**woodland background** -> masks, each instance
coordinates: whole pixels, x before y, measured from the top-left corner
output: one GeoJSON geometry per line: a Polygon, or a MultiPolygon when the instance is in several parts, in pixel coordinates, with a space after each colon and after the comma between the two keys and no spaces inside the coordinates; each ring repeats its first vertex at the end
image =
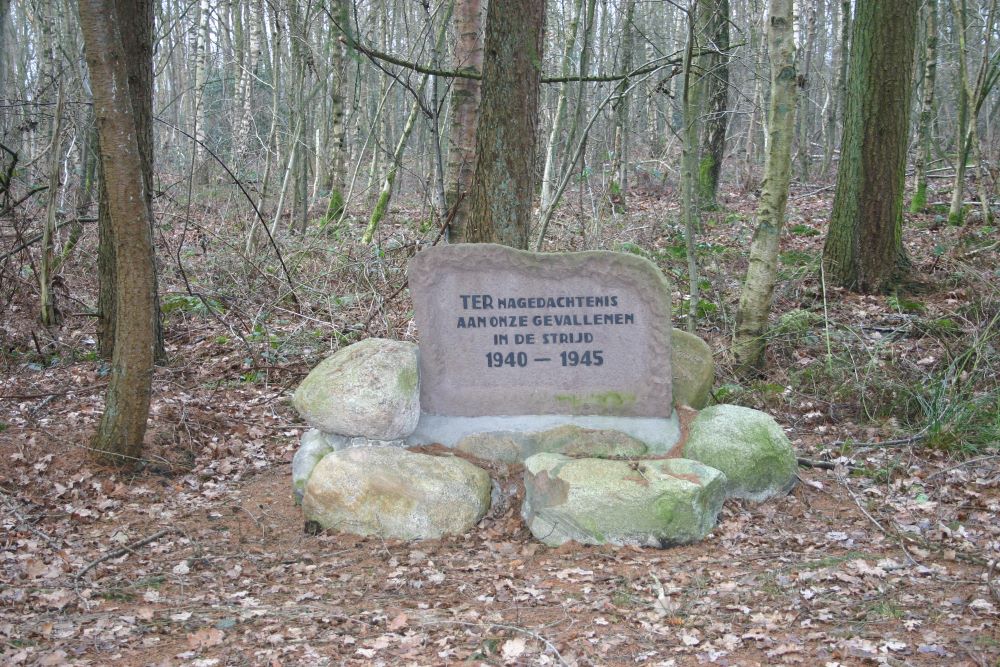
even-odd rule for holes
{"type": "Polygon", "coordinates": [[[1000,17],[996,0],[779,1],[494,0],[495,35],[511,41],[490,53],[486,2],[460,1],[167,0],[145,3],[0,0],[0,451],[7,462],[0,474],[0,654],[4,663],[81,664],[439,664],[996,664],[1000,653],[996,581],[1000,425],[998,243],[1000,17]],[[550,250],[612,249],[654,260],[675,285],[676,322],[710,341],[718,366],[714,399],[766,409],[785,427],[802,458],[802,484],[785,501],[767,506],[731,503],[709,542],[662,552],[585,548],[551,550],[534,544],[517,517],[517,469],[490,469],[514,489],[474,535],[415,545],[302,533],[287,465],[304,427],[286,402],[290,390],[327,353],[366,336],[417,339],[405,286],[405,261],[424,245],[479,237],[550,250]],[[123,366],[115,358],[115,331],[137,323],[115,313],[115,291],[137,287],[107,254],[119,183],[146,173],[148,253],[125,267],[155,266],[155,287],[140,307],[159,314],[118,340],[149,350],[146,394],[113,391],[123,366]],[[102,10],[116,17],[123,65],[150,62],[148,119],[137,104],[105,105],[84,30],[102,10]],[[519,123],[516,152],[523,166],[505,204],[496,177],[475,179],[477,134],[519,123]],[[132,129],[147,127],[152,160],[102,162],[97,119],[106,108],[131,110],[132,129]],[[147,406],[127,438],[105,440],[109,410],[134,398],[147,406]],[[530,55],[507,67],[498,105],[468,77],[516,53],[530,55]],[[849,220],[860,274],[840,275],[830,245],[849,220]],[[846,126],[875,127],[887,153],[845,145],[846,126]],[[508,208],[500,223],[482,231],[484,202],[508,208]],[[771,19],[788,13],[784,42],[771,19]]]}

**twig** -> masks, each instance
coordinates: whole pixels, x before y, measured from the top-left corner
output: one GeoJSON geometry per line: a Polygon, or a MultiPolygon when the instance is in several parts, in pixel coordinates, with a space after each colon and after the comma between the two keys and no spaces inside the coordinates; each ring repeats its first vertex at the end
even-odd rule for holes
{"type": "Polygon", "coordinates": [[[997,560],[991,560],[987,572],[987,585],[993,597],[1000,603],[1000,592],[993,584],[993,580],[994,570],[997,564],[997,560]]]}
{"type": "Polygon", "coordinates": [[[990,251],[1000,246],[1000,240],[989,245],[980,248],[974,249],[964,254],[962,258],[969,258],[981,253],[990,251]]]}
{"type": "Polygon", "coordinates": [[[860,442],[849,439],[836,441],[823,445],[829,447],[838,447],[846,445],[862,448],[871,448],[903,446],[919,443],[927,438],[926,434],[917,434],[905,438],[875,442],[860,442]]]}
{"type": "Polygon", "coordinates": [[[808,468],[815,468],[827,470],[836,470],[836,464],[828,461],[819,461],[803,458],[797,458],[797,465],[808,468]]]}
{"type": "Polygon", "coordinates": [[[78,580],[85,574],[99,564],[106,561],[131,552],[136,549],[152,542],[168,534],[178,532],[178,528],[167,528],[147,537],[143,539],[110,552],[89,563],[74,575],[73,579],[78,580]]]}
{"type": "Polygon", "coordinates": [[[16,506],[11,502],[10,497],[5,492],[0,492],[0,496],[4,497],[4,503],[10,510],[21,525],[47,543],[52,549],[55,554],[68,564],[68,560],[62,552],[62,548],[56,544],[54,539],[39,529],[33,526],[28,519],[21,514],[16,506]]]}
{"type": "Polygon", "coordinates": [[[551,650],[560,664],[569,667],[569,665],[552,642],[540,634],[528,629],[517,626],[493,622],[477,623],[464,621],[443,619],[439,620],[422,621],[421,625],[448,624],[452,624],[464,626],[481,628],[486,627],[492,627],[504,629],[524,634],[541,642],[550,650],[551,650]]]}
{"type": "Polygon", "coordinates": [[[965,466],[1000,458],[1000,455],[989,455],[968,460],[936,472],[928,476],[925,481],[947,473],[951,471],[965,466]]]}
{"type": "Polygon", "coordinates": [[[100,389],[107,387],[107,382],[83,387],[76,387],[57,392],[46,392],[34,394],[26,394],[0,395],[0,401],[5,400],[21,400],[34,399],[66,395],[72,393],[80,393],[100,389]]]}
{"type": "Polygon", "coordinates": [[[843,483],[843,487],[849,494],[854,501],[856,505],[863,514],[868,519],[887,537],[896,541],[911,564],[918,565],[919,563],[908,551],[901,536],[897,532],[895,535],[891,533],[878,522],[863,506],[858,498],[846,483],[843,483]]]}

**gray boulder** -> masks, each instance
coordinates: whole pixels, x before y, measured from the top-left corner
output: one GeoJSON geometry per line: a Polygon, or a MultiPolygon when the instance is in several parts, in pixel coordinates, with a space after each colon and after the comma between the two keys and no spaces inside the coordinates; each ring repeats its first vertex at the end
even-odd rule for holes
{"type": "Polygon", "coordinates": [[[306,483],[317,463],[328,453],[354,447],[377,446],[388,446],[401,447],[405,446],[405,441],[401,440],[386,441],[380,440],[374,440],[362,437],[350,437],[333,434],[324,433],[316,429],[310,429],[301,437],[300,446],[292,460],[292,470],[293,488],[296,504],[301,504],[303,497],[306,483]]]}
{"type": "Polygon", "coordinates": [[[292,474],[293,488],[296,504],[301,504],[303,498],[306,483],[317,463],[328,454],[336,449],[335,444],[329,441],[326,435],[316,429],[310,429],[302,436],[299,448],[292,459],[292,474]]]}
{"type": "Polygon", "coordinates": [[[707,343],[699,337],[674,327],[671,333],[673,386],[672,393],[674,404],[700,409],[707,405],[714,379],[714,363],[711,350],[707,343]]]}
{"type": "Polygon", "coordinates": [[[645,455],[649,452],[648,446],[640,440],[622,432],[610,429],[591,429],[569,424],[537,432],[500,431],[469,434],[456,442],[456,449],[483,459],[507,462],[520,462],[537,453],[558,453],[575,457],[598,458],[633,458],[645,455]]]}
{"type": "Polygon", "coordinates": [[[634,458],[647,454],[649,449],[645,443],[622,432],[610,429],[590,429],[572,425],[565,425],[534,434],[534,453],[558,453],[573,457],[598,458],[634,458]]]}
{"type": "Polygon", "coordinates": [[[535,537],[552,547],[572,540],[586,544],[606,544],[664,547],[693,542],[704,538],[713,528],[725,497],[725,475],[719,471],[694,461],[682,459],[651,459],[632,461],[612,461],[597,459],[572,459],[559,454],[540,453],[525,461],[525,498],[522,508],[522,516],[535,537]]]}
{"type": "Polygon", "coordinates": [[[378,440],[395,440],[405,438],[415,430],[419,417],[419,381],[417,367],[417,346],[412,343],[385,339],[367,339],[337,351],[314,368],[300,384],[293,397],[293,404],[303,418],[312,426],[324,432],[354,437],[358,436],[378,440]]]}
{"type": "Polygon", "coordinates": [[[329,453],[318,462],[306,484],[303,502],[304,518],[318,523],[322,528],[361,535],[377,535],[384,538],[411,539],[427,539],[467,532],[485,515],[490,503],[491,481],[487,472],[457,457],[424,455],[393,447],[356,447],[329,453]]]}
{"type": "Polygon", "coordinates": [[[795,485],[797,478],[797,460],[790,442],[780,427],[771,416],[753,409],[734,405],[715,405],[701,411],[689,426],[687,439],[683,451],[684,456],[721,470],[726,474],[728,496],[758,501],[786,494],[795,485]]]}

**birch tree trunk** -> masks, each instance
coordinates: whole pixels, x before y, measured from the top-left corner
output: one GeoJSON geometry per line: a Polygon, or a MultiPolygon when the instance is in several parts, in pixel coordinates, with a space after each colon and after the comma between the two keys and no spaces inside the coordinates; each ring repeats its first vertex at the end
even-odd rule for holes
{"type": "MultiPolygon", "coordinates": [[[[550,206],[554,181],[556,177],[556,160],[560,137],[565,123],[568,94],[570,85],[569,81],[562,81],[559,86],[557,104],[547,146],[542,179],[540,203],[540,210],[544,211],[550,206]]],[[[561,76],[569,77],[571,73],[571,56],[577,37],[580,15],[583,10],[583,0],[575,0],[572,18],[567,28],[560,69],[561,76]]]]}
{"type": "Polygon", "coordinates": [[[795,49],[792,26],[792,0],[771,0],[768,15],[768,42],[771,64],[771,97],[768,112],[767,128],[770,138],[761,197],[757,213],[757,224],[750,249],[748,266],[737,313],[733,353],[739,367],[745,370],[759,368],[763,362],[765,349],[765,332],[777,275],[779,240],[784,221],[790,180],[791,154],[795,122],[796,73],[795,66],[795,49]]]}
{"type": "Polygon", "coordinates": [[[927,167],[930,157],[933,127],[933,117],[937,64],[937,0],[927,0],[924,7],[925,15],[925,47],[923,77],[923,92],[919,123],[919,136],[914,171],[914,192],[910,208],[911,212],[921,212],[925,209],[927,201],[927,167]]]}
{"type": "Polygon", "coordinates": [[[197,29],[195,47],[194,131],[195,142],[194,149],[194,160],[195,182],[199,185],[206,185],[208,181],[208,171],[203,146],[206,140],[205,90],[207,81],[207,52],[209,13],[209,8],[206,0],[196,0],[198,8],[197,15],[197,29]]]}

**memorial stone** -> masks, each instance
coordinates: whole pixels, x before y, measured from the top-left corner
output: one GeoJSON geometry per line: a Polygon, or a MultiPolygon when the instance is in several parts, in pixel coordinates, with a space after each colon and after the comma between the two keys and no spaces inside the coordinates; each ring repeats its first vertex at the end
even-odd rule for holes
{"type": "Polygon", "coordinates": [[[642,257],[604,251],[540,254],[489,244],[436,246],[418,253],[409,265],[409,284],[415,307],[415,319],[420,332],[420,403],[423,413],[454,416],[505,415],[607,415],[621,417],[668,417],[672,414],[670,294],[669,284],[656,266],[642,257]]]}

